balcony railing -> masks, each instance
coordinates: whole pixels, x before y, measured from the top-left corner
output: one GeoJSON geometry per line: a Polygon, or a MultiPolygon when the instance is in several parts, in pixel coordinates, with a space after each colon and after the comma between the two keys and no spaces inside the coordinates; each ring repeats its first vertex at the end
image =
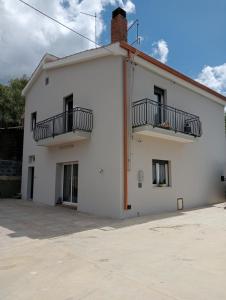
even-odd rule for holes
{"type": "Polygon", "coordinates": [[[72,110],[64,112],[42,121],[37,123],[34,132],[34,137],[35,141],[37,141],[48,138],[53,137],[70,132],[76,131],[91,132],[93,127],[93,114],[92,110],[87,109],[79,107],[77,107],[72,110]]]}
{"type": "Polygon", "coordinates": [[[148,99],[143,99],[132,103],[132,124],[134,128],[147,125],[151,125],[155,127],[171,130],[196,137],[200,137],[202,133],[201,124],[199,117],[195,115],[191,114],[170,106],[158,103],[158,102],[148,99]]]}

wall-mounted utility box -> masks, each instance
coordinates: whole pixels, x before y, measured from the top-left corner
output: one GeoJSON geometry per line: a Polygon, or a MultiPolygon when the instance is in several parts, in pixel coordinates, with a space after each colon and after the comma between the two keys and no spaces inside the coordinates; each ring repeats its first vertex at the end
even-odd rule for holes
{"type": "Polygon", "coordinates": [[[142,188],[142,184],[144,179],[144,171],[142,170],[138,170],[137,175],[138,184],[138,188],[142,188]]]}
{"type": "Polygon", "coordinates": [[[177,198],[177,210],[183,210],[184,208],[184,202],[183,198],[177,198]]]}

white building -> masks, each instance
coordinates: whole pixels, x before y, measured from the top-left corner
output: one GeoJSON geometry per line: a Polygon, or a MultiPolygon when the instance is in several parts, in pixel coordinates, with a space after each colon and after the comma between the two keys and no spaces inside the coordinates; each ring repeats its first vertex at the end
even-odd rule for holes
{"type": "Polygon", "coordinates": [[[125,11],[118,9],[113,12],[112,27],[112,45],[87,51],[62,58],[58,58],[52,55],[45,55],[22,93],[26,96],[22,188],[22,198],[53,205],[61,202],[77,206],[78,211],[100,215],[121,218],[143,214],[172,211],[183,208],[190,208],[223,201],[223,189],[220,180],[226,160],[225,149],[224,114],[225,97],[152,58],[127,44],[127,23],[125,11]]]}

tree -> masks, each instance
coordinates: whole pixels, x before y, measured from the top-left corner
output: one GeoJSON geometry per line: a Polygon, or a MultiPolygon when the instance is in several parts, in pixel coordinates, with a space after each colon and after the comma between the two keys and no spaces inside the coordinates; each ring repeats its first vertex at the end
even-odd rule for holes
{"type": "Polygon", "coordinates": [[[18,126],[21,122],[21,119],[24,112],[25,100],[23,96],[21,94],[23,89],[27,83],[28,81],[25,75],[21,78],[11,79],[8,85],[4,85],[0,84],[0,123],[5,125],[10,124],[18,124],[18,126]]]}

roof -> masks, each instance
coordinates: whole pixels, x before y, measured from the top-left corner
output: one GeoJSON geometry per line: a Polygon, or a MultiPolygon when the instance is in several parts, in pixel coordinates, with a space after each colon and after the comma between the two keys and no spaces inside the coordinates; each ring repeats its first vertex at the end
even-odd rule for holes
{"type": "Polygon", "coordinates": [[[116,46],[115,44],[111,44],[111,45],[88,50],[67,56],[60,58],[57,57],[53,55],[47,54],[44,55],[39,64],[35,70],[32,74],[27,84],[23,90],[22,93],[23,96],[27,96],[26,95],[32,86],[43,70],[47,70],[57,68],[63,67],[74,64],[79,63],[90,60],[95,59],[109,55],[116,55],[115,50],[116,46]]]}
{"type": "Polygon", "coordinates": [[[43,67],[47,62],[51,62],[54,61],[59,60],[59,58],[55,56],[48,53],[46,53],[42,58],[39,63],[38,65],[32,74],[28,82],[22,91],[22,95],[25,96],[28,91],[31,87],[36,79],[40,74],[43,69],[43,67]]]}
{"type": "Polygon", "coordinates": [[[211,99],[220,103],[224,105],[226,101],[226,97],[223,95],[200,83],[196,81],[163,63],[157,60],[125,42],[119,42],[121,43],[116,43],[94,49],[92,49],[81,52],[68,56],[61,58],[59,58],[53,55],[47,54],[43,57],[38,66],[33,73],[29,81],[22,92],[23,95],[25,96],[32,86],[42,71],[51,69],[64,67],[70,65],[87,61],[103,57],[113,55],[117,55],[126,56],[128,51],[133,54],[134,54],[135,58],[139,58],[153,68],[155,67],[155,71],[164,73],[164,76],[168,78],[171,76],[172,80],[176,81],[180,84],[184,85],[188,85],[190,89],[192,89],[199,93],[203,94],[211,99]]]}

